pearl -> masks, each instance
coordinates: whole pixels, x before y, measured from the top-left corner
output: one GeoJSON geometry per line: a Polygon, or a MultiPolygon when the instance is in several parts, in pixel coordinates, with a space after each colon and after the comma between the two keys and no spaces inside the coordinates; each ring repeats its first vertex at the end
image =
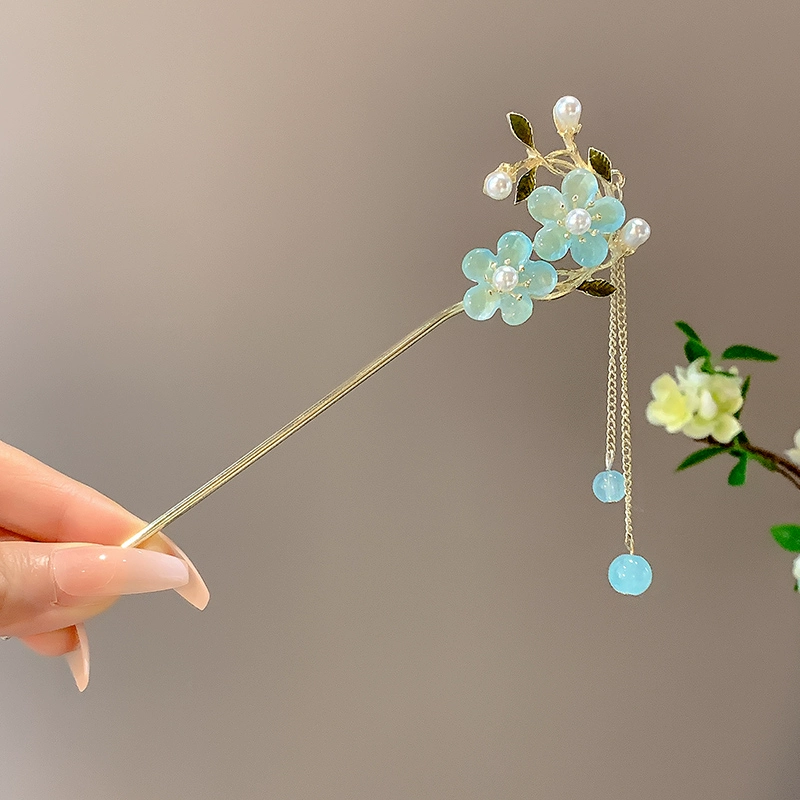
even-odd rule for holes
{"type": "Polygon", "coordinates": [[[632,218],[624,226],[620,234],[620,239],[625,245],[634,250],[636,249],[650,237],[651,229],[648,223],[644,220],[640,218],[632,218]]]}
{"type": "Polygon", "coordinates": [[[615,470],[606,470],[597,474],[593,481],[592,488],[595,495],[598,499],[605,503],[611,503],[621,501],[625,494],[625,485],[624,476],[619,472],[615,470]]]}
{"type": "Polygon", "coordinates": [[[486,176],[483,187],[484,193],[494,200],[502,200],[508,197],[511,193],[514,186],[514,182],[509,174],[501,170],[497,170],[486,176]]]}
{"type": "Polygon", "coordinates": [[[580,235],[585,233],[591,228],[591,216],[587,210],[582,208],[576,208],[567,213],[564,222],[565,227],[568,232],[573,235],[580,235]]]}
{"type": "Polygon", "coordinates": [[[643,557],[626,553],[617,557],[611,562],[608,575],[610,584],[618,593],[628,595],[641,595],[650,585],[652,581],[652,570],[648,562],[643,557]]]}
{"type": "Polygon", "coordinates": [[[519,284],[519,275],[517,270],[513,266],[505,265],[497,268],[492,276],[491,281],[494,288],[501,292],[510,292],[519,284]]]}
{"type": "Polygon", "coordinates": [[[573,130],[578,126],[582,109],[580,101],[576,98],[572,96],[564,96],[557,101],[553,110],[553,115],[557,130],[562,133],[573,130]]]}

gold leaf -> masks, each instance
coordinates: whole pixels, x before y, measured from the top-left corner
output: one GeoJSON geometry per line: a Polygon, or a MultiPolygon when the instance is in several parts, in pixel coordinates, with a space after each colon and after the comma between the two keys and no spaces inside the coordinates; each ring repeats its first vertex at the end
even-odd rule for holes
{"type": "Polygon", "coordinates": [[[576,289],[594,297],[606,297],[612,294],[616,291],[616,287],[608,281],[601,279],[588,280],[577,286],[576,289]]]}
{"type": "Polygon", "coordinates": [[[612,174],[612,169],[610,160],[607,155],[603,152],[594,148],[589,148],[589,162],[596,173],[610,183],[612,174]]]}
{"type": "Polygon", "coordinates": [[[533,192],[536,187],[535,171],[529,170],[519,178],[516,189],[515,204],[519,203],[527,199],[529,195],[533,192]]]}
{"type": "Polygon", "coordinates": [[[530,122],[522,115],[510,111],[507,116],[512,132],[516,138],[528,147],[533,148],[534,144],[533,135],[533,131],[530,122]]]}

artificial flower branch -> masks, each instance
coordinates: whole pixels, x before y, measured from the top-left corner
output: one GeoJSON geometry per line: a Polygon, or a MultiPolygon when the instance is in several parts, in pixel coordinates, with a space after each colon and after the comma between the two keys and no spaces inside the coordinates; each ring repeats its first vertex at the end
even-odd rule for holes
{"type": "MultiPolygon", "coordinates": [[[[752,460],[760,464],[770,471],[778,473],[789,480],[796,488],[800,489],[800,467],[784,457],[767,449],[754,445],[745,438],[722,444],[710,436],[703,440],[708,446],[705,450],[701,450],[691,455],[677,467],[675,471],[681,471],[719,454],[728,453],[735,457],[745,454],[752,460]],[[701,454],[705,457],[698,460],[692,457],[701,454]]],[[[742,485],[735,482],[731,485],[742,485]]]]}
{"type": "Polygon", "coordinates": [[[746,440],[744,440],[739,444],[739,448],[750,455],[753,459],[769,470],[774,471],[788,479],[800,490],[800,467],[784,457],[767,449],[757,446],[746,440]]]}
{"type": "MultiPolygon", "coordinates": [[[[795,433],[795,448],[786,451],[786,457],[751,443],[742,427],[740,419],[750,386],[750,375],[742,380],[736,367],[724,369],[715,365],[710,351],[692,327],[680,320],[676,325],[686,337],[684,351],[690,366],[675,368],[676,379],[665,373],[654,380],[651,386],[653,398],[647,408],[647,418],[652,424],[662,426],[670,433],[680,432],[707,446],[692,453],[678,465],[677,471],[682,471],[726,453],[737,459],[728,476],[730,486],[742,486],[746,483],[748,462],[753,461],[785,478],[800,490],[800,429],[795,433]]],[[[780,546],[793,553],[800,553],[800,524],[781,524],[770,527],[773,537],[780,546]]],[[[779,357],[769,352],[746,345],[733,345],[722,352],[722,359],[773,362],[779,357]]],[[[800,555],[795,560],[793,570],[796,592],[800,581],[800,555]]]]}

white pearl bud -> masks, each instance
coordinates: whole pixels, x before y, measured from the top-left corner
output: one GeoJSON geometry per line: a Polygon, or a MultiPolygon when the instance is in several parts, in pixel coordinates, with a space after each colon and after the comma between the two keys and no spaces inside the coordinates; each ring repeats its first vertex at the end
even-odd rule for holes
{"type": "Polygon", "coordinates": [[[644,220],[640,218],[632,218],[625,224],[620,233],[620,240],[630,249],[635,250],[650,237],[651,229],[648,223],[644,220]]]}
{"type": "Polygon", "coordinates": [[[514,182],[509,174],[501,170],[497,170],[486,176],[483,187],[484,193],[493,199],[498,200],[506,199],[511,193],[514,187],[514,182]]]}
{"type": "Polygon", "coordinates": [[[572,96],[564,96],[557,101],[553,109],[553,116],[556,127],[560,134],[568,131],[573,130],[578,126],[582,109],[580,101],[576,98],[572,96]]]}

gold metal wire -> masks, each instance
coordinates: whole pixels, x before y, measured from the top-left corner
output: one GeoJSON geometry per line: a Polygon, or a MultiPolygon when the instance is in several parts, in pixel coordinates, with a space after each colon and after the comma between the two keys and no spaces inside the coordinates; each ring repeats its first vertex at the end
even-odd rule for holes
{"type": "Polygon", "coordinates": [[[121,547],[136,547],[177,519],[281,443],[421,339],[448,320],[464,311],[463,301],[445,309],[409,334],[371,363],[246,454],[123,543],[121,547]]]}
{"type": "Polygon", "coordinates": [[[617,340],[618,292],[614,292],[610,298],[609,322],[608,357],[606,441],[605,466],[607,470],[611,470],[616,454],[617,406],[617,340]]]}
{"type": "Polygon", "coordinates": [[[631,420],[628,381],[628,340],[627,317],[627,296],[624,259],[619,259],[612,268],[611,278],[617,289],[614,295],[616,299],[616,335],[619,359],[619,394],[622,467],[625,487],[624,503],[625,507],[625,545],[631,555],[635,553],[632,518],[632,492],[633,486],[632,463],[631,420]]]}

